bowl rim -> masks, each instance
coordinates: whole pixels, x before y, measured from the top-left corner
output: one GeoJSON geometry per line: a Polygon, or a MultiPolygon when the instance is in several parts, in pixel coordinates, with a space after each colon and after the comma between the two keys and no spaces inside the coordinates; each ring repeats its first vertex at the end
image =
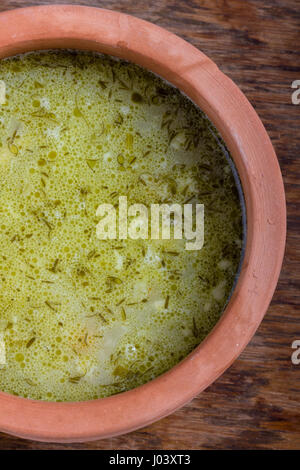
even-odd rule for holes
{"type": "Polygon", "coordinates": [[[27,399],[0,392],[0,431],[21,437],[50,442],[80,442],[119,435],[147,425],[169,414],[184,405],[218,378],[232,363],[247,345],[261,322],[273,295],[280,272],[284,252],[286,231],[286,209],[283,183],[278,161],[269,138],[262,123],[251,105],[236,85],[218,69],[215,63],[192,45],[166,30],[146,21],[118,12],[91,7],[70,5],[50,5],[22,8],[0,13],[0,59],[29,51],[58,48],[97,51],[134,62],[161,76],[182,91],[207,114],[220,133],[230,152],[240,177],[245,198],[247,217],[247,237],[245,253],[238,281],[230,300],[221,318],[212,331],[192,353],[169,371],[140,387],[106,398],[82,402],[53,403],[27,399]]]}

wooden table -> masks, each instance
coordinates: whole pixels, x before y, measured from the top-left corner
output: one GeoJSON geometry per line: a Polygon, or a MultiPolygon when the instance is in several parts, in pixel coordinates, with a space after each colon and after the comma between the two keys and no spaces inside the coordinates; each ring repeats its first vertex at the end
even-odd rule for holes
{"type": "MultiPolygon", "coordinates": [[[[267,129],[277,152],[284,178],[288,207],[288,234],[286,254],[279,283],[271,305],[265,318],[254,338],[240,357],[222,377],[184,408],[170,416],[148,427],[124,436],[91,443],[69,445],[36,443],[0,434],[0,449],[239,449],[287,449],[300,448],[300,367],[291,363],[291,343],[300,337],[299,313],[300,281],[299,265],[300,261],[299,179],[300,167],[300,107],[291,103],[291,82],[300,78],[300,21],[299,0],[162,0],[55,1],[56,3],[76,3],[119,10],[153,22],[183,37],[213,59],[225,73],[231,77],[246,95],[256,109],[267,129]]],[[[55,3],[50,1],[0,0],[0,10],[33,5],[55,3]]]]}

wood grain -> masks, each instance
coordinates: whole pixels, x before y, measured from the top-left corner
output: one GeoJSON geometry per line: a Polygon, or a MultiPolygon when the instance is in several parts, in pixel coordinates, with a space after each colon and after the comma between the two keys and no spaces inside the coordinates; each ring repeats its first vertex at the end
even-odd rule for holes
{"type": "MultiPolygon", "coordinates": [[[[69,0],[55,3],[72,3],[103,7],[128,13],[153,22],[172,31],[190,42],[209,56],[237,83],[256,109],[267,129],[277,152],[284,177],[288,209],[288,238],[285,258],[279,283],[271,305],[265,318],[255,337],[232,367],[216,382],[184,408],[170,416],[146,428],[124,436],[90,443],[69,445],[35,443],[0,434],[0,449],[239,449],[300,449],[300,367],[291,363],[291,343],[296,339],[300,339],[299,314],[300,280],[299,266],[300,260],[299,180],[300,168],[300,134],[299,129],[300,105],[296,106],[291,103],[291,82],[300,78],[300,9],[298,0],[274,0],[267,2],[260,0],[143,0],[73,1],[69,0]]],[[[1,0],[0,10],[32,5],[54,3],[49,1],[1,0]]]]}

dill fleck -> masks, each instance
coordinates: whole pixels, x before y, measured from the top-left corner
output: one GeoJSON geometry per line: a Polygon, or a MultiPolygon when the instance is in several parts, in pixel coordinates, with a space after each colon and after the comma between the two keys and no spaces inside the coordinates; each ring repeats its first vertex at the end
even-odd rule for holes
{"type": "Polygon", "coordinates": [[[31,112],[31,117],[37,118],[40,119],[44,119],[49,120],[57,124],[58,124],[57,118],[56,117],[54,113],[48,112],[45,110],[43,110],[42,107],[39,111],[32,113],[31,112]]]}
{"type": "MultiPolygon", "coordinates": [[[[52,311],[57,312],[57,309],[52,305],[53,303],[48,302],[50,301],[45,301],[45,303],[52,311]]],[[[57,305],[56,303],[55,305],[57,305]]]]}
{"type": "Polygon", "coordinates": [[[97,316],[99,316],[99,318],[104,322],[102,323],[107,323],[107,321],[103,315],[99,312],[98,311],[97,316]]]}
{"type": "MultiPolygon", "coordinates": [[[[99,317],[102,321],[104,323],[108,323],[106,319],[102,314],[101,312],[97,312],[95,313],[87,316],[88,318],[99,317]]],[[[110,312],[112,313],[111,310],[110,312]]]]}
{"type": "Polygon", "coordinates": [[[16,144],[15,144],[10,140],[12,139],[8,139],[7,142],[9,151],[15,156],[19,155],[18,154],[19,150],[16,144]]]}
{"type": "Polygon", "coordinates": [[[129,90],[130,88],[123,80],[118,77],[117,78],[119,82],[120,82],[121,86],[120,88],[122,89],[129,90]]]}
{"type": "Polygon", "coordinates": [[[129,133],[128,133],[126,137],[126,146],[128,150],[132,150],[133,144],[133,135],[129,133]]]}
{"type": "Polygon", "coordinates": [[[165,301],[164,308],[167,309],[168,309],[169,301],[169,295],[167,295],[165,301]]]}
{"type": "Polygon", "coordinates": [[[174,121],[174,120],[172,116],[171,111],[166,111],[163,116],[162,119],[161,125],[161,129],[165,128],[166,127],[169,131],[169,129],[171,125],[174,121]]]}
{"type": "Polygon", "coordinates": [[[86,197],[87,195],[90,191],[90,189],[85,187],[83,187],[79,189],[81,196],[86,197]]]}
{"type": "Polygon", "coordinates": [[[32,213],[38,221],[43,223],[48,229],[50,235],[51,230],[53,230],[53,227],[51,223],[43,216],[41,217],[36,211],[32,211],[32,213]]]}
{"type": "Polygon", "coordinates": [[[117,160],[119,164],[119,165],[124,166],[124,162],[125,160],[123,155],[121,154],[119,154],[117,158],[117,160]]]}
{"type": "Polygon", "coordinates": [[[171,143],[178,134],[179,136],[179,132],[177,131],[170,131],[169,134],[169,138],[168,145],[172,144],[171,143]]]}
{"type": "Polygon", "coordinates": [[[28,348],[35,342],[36,338],[37,337],[33,337],[27,342],[26,347],[27,348],[28,348]]]}
{"type": "Polygon", "coordinates": [[[78,384],[79,382],[84,376],[76,376],[74,377],[69,377],[68,381],[73,384],[78,384]]]}
{"type": "Polygon", "coordinates": [[[24,380],[27,384],[31,386],[35,386],[37,385],[32,379],[28,378],[24,378],[24,380]]]}
{"type": "Polygon", "coordinates": [[[192,332],[194,337],[197,338],[198,338],[198,337],[200,333],[200,331],[198,327],[197,326],[196,322],[195,317],[193,317],[193,321],[192,332]]]}
{"type": "Polygon", "coordinates": [[[127,318],[125,309],[122,305],[121,310],[121,316],[123,321],[126,321],[127,318]]]}
{"type": "Polygon", "coordinates": [[[96,258],[100,256],[96,251],[95,249],[94,249],[90,251],[87,256],[87,259],[91,259],[96,258]]]}
{"type": "Polygon", "coordinates": [[[87,119],[82,111],[79,106],[78,101],[78,95],[79,91],[78,90],[75,96],[75,107],[73,111],[74,116],[77,117],[82,117],[85,122],[88,128],[89,127],[90,127],[89,123],[87,119]]]}
{"type": "Polygon", "coordinates": [[[168,184],[170,192],[174,195],[176,194],[177,190],[177,185],[175,181],[171,178],[169,178],[169,180],[168,184]]]}
{"type": "Polygon", "coordinates": [[[197,196],[193,195],[191,196],[183,202],[185,203],[183,204],[186,204],[193,200],[193,199],[197,196]]]}
{"type": "Polygon", "coordinates": [[[105,309],[109,312],[107,313],[113,314],[113,311],[106,305],[105,304],[105,309]]]}
{"type": "Polygon", "coordinates": [[[119,278],[114,276],[108,276],[107,279],[107,283],[111,283],[120,285],[121,284],[124,282],[119,278]]]}
{"type": "Polygon", "coordinates": [[[20,241],[20,236],[17,234],[15,234],[11,239],[10,241],[12,242],[16,241],[20,241]]]}
{"type": "Polygon", "coordinates": [[[168,255],[174,256],[178,256],[179,254],[178,252],[172,251],[167,251],[165,250],[162,252],[168,255]]]}
{"type": "Polygon", "coordinates": [[[145,186],[147,186],[147,184],[143,178],[141,177],[143,176],[139,176],[139,178],[138,178],[141,183],[145,186]]]}
{"type": "Polygon", "coordinates": [[[57,258],[54,262],[52,267],[48,270],[51,272],[56,273],[57,271],[58,264],[60,260],[57,258]]]}
{"type": "Polygon", "coordinates": [[[94,172],[95,171],[95,167],[98,161],[98,159],[86,159],[86,162],[88,166],[91,170],[92,171],[94,172]]]}
{"type": "Polygon", "coordinates": [[[199,169],[201,169],[211,172],[212,170],[210,166],[205,164],[199,164],[197,165],[199,169]]]}
{"type": "Polygon", "coordinates": [[[189,185],[186,185],[181,192],[182,195],[185,196],[189,187],[189,185]]]}
{"type": "Polygon", "coordinates": [[[115,120],[114,119],[114,124],[118,126],[122,125],[124,120],[123,116],[119,113],[118,114],[115,120]]]}
{"type": "Polygon", "coordinates": [[[103,90],[107,88],[107,82],[102,81],[104,80],[99,80],[98,83],[101,87],[103,90]]]}
{"type": "Polygon", "coordinates": [[[44,85],[37,81],[34,81],[34,87],[37,88],[43,88],[44,86],[44,85]]]}
{"type": "Polygon", "coordinates": [[[89,269],[84,266],[79,266],[76,270],[76,274],[80,277],[84,277],[86,274],[90,274],[90,273],[89,269]]]}

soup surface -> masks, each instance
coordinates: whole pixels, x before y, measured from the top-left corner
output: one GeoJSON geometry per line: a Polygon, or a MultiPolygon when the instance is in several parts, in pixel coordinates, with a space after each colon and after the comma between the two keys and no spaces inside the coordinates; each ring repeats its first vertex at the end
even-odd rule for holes
{"type": "Polygon", "coordinates": [[[133,388],[154,378],[180,361],[202,341],[219,319],[232,288],[240,260],[242,241],[242,218],[239,197],[231,166],[219,137],[204,114],[178,91],[151,73],[136,66],[106,57],[83,53],[52,51],[29,54],[0,61],[0,390],[22,396],[41,400],[74,401],[103,397],[133,388]],[[205,208],[204,247],[198,251],[185,250],[186,240],[99,240],[96,235],[97,207],[102,203],[113,203],[117,209],[119,195],[127,196],[129,203],[203,203],[205,208]]]}

